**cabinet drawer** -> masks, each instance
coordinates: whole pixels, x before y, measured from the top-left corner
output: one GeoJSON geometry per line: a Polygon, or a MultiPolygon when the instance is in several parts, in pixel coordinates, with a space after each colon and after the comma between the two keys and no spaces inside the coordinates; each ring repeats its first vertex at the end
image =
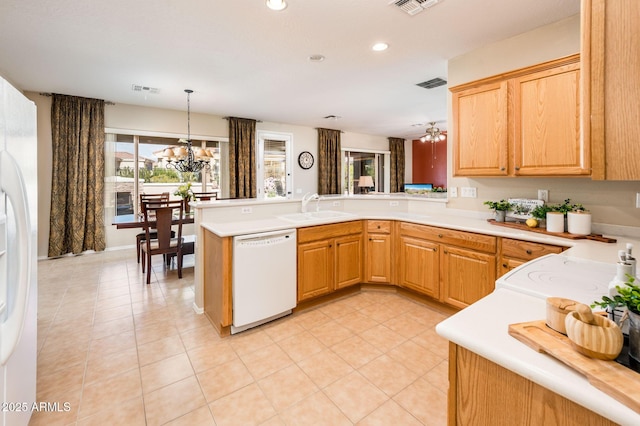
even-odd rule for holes
{"type": "Polygon", "coordinates": [[[403,222],[400,226],[400,234],[440,242],[445,244],[454,245],[462,247],[495,254],[497,245],[497,237],[473,233],[472,232],[460,231],[442,228],[403,222]]]}
{"type": "Polygon", "coordinates": [[[501,243],[502,247],[502,256],[511,257],[526,260],[531,260],[547,254],[560,253],[563,251],[563,247],[539,243],[503,238],[501,243]]]}
{"type": "Polygon", "coordinates": [[[367,220],[367,231],[371,233],[391,233],[391,221],[385,220],[367,220]]]}
{"type": "Polygon", "coordinates": [[[339,236],[360,233],[363,231],[363,225],[361,220],[353,221],[337,223],[326,225],[320,225],[303,228],[298,228],[297,238],[297,242],[301,243],[337,237],[339,236]]]}

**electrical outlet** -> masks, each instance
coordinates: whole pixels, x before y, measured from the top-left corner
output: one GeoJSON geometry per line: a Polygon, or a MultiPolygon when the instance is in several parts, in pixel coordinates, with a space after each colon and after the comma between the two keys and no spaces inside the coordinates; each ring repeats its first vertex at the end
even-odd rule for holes
{"type": "Polygon", "coordinates": [[[297,188],[296,191],[297,194],[301,194],[302,192],[302,188],[297,188]]]}
{"type": "Polygon", "coordinates": [[[476,198],[477,196],[477,188],[475,187],[461,187],[461,192],[460,196],[462,197],[469,198],[476,198]]]}
{"type": "Polygon", "coordinates": [[[545,189],[540,189],[536,192],[538,192],[538,199],[544,201],[545,203],[549,201],[548,200],[549,191],[545,189]]]}
{"type": "Polygon", "coordinates": [[[243,214],[247,214],[252,213],[252,208],[250,207],[242,207],[241,209],[241,213],[243,214]]]}
{"type": "Polygon", "coordinates": [[[339,207],[341,205],[340,201],[333,201],[332,205],[334,206],[332,207],[339,207]]]}
{"type": "Polygon", "coordinates": [[[399,205],[399,202],[397,201],[390,201],[389,205],[392,207],[395,207],[399,205]]]}
{"type": "Polygon", "coordinates": [[[450,187],[448,190],[448,197],[452,198],[456,198],[458,195],[457,191],[457,187],[450,187]]]}

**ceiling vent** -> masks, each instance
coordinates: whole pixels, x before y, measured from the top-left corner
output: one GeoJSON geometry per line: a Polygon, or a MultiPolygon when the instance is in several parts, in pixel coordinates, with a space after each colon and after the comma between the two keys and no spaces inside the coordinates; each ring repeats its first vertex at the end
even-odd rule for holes
{"type": "Polygon", "coordinates": [[[421,83],[419,83],[416,85],[426,89],[432,89],[437,87],[442,86],[447,84],[447,81],[441,78],[433,78],[435,79],[428,80],[421,83]]]}
{"type": "Polygon", "coordinates": [[[160,89],[146,86],[132,84],[132,90],[136,92],[141,92],[153,94],[158,94],[160,91],[160,89]]]}
{"type": "Polygon", "coordinates": [[[392,0],[388,4],[393,4],[400,9],[406,13],[412,16],[417,14],[424,10],[434,6],[445,0],[392,0]]]}

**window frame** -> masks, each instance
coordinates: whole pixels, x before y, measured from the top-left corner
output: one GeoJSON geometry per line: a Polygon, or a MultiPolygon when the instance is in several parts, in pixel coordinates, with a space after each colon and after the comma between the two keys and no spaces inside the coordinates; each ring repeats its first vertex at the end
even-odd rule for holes
{"type": "MultiPolygon", "coordinates": [[[[108,134],[125,135],[133,137],[133,146],[134,164],[139,164],[139,137],[153,137],[170,138],[178,140],[187,138],[187,134],[177,133],[163,132],[105,127],[104,132],[108,134]]],[[[224,137],[197,135],[191,135],[192,140],[202,141],[203,145],[209,142],[220,142],[221,163],[225,162],[229,161],[222,161],[222,156],[223,150],[228,153],[228,147],[229,137],[224,137]],[[223,148],[222,144],[226,145],[223,148]]],[[[223,196],[228,195],[228,166],[225,174],[221,164],[220,177],[220,192],[223,196]]],[[[134,167],[133,171],[134,177],[134,194],[139,193],[139,167],[134,167]]],[[[133,196],[133,212],[139,211],[139,200],[133,196]]],[[[105,201],[107,196],[107,187],[105,184],[105,201]]],[[[200,145],[196,144],[192,146],[197,149],[200,145]]],[[[105,208],[105,215],[110,214],[105,208]]],[[[211,173],[207,170],[206,174],[211,173]]],[[[113,211],[114,215],[118,212],[113,211]]]]}
{"type": "MultiPolygon", "coordinates": [[[[257,155],[256,162],[256,197],[259,199],[268,199],[264,186],[264,162],[265,158],[264,151],[264,141],[267,140],[285,141],[285,199],[292,199],[293,191],[293,183],[292,172],[293,166],[292,159],[293,133],[278,132],[262,130],[258,130],[256,136],[256,151],[257,155]]],[[[277,199],[284,199],[282,198],[274,198],[277,199]]]]}
{"type": "MultiPolygon", "coordinates": [[[[386,193],[390,193],[390,182],[391,150],[383,150],[360,148],[341,147],[341,158],[342,164],[346,164],[347,154],[350,153],[358,153],[375,154],[375,169],[377,174],[380,167],[380,162],[382,161],[383,167],[383,171],[384,187],[382,192],[386,193]],[[382,160],[380,158],[382,155],[382,160]]],[[[341,188],[345,188],[345,183],[347,171],[343,170],[341,174],[341,188]]],[[[347,182],[347,186],[349,194],[353,194],[353,189],[352,182],[347,182]]],[[[380,193],[380,190],[376,184],[376,188],[380,193]]],[[[376,183],[379,179],[375,179],[376,183]]]]}

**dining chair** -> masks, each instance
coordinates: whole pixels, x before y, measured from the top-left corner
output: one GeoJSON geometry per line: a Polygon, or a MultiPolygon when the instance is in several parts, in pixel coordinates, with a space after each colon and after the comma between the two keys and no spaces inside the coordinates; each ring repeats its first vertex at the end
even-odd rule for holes
{"type": "MultiPolygon", "coordinates": [[[[169,201],[169,192],[165,192],[158,194],[150,194],[140,193],[140,211],[144,216],[144,208],[145,202],[154,201],[169,201]]],[[[137,258],[137,262],[140,263],[141,247],[142,242],[146,236],[145,232],[141,232],[136,235],[136,244],[137,258]]],[[[151,238],[157,238],[157,235],[152,230],[151,238]]],[[[171,236],[174,237],[175,233],[171,236]]]]}
{"type": "MultiPolygon", "coordinates": [[[[145,202],[144,213],[144,219],[145,237],[144,242],[141,246],[142,254],[142,271],[146,273],[146,283],[150,285],[150,278],[152,266],[151,261],[151,256],[160,254],[164,255],[163,260],[169,255],[175,255],[177,259],[178,278],[182,278],[182,248],[183,244],[182,229],[182,220],[184,213],[184,204],[182,200],[175,201],[151,201],[145,202]],[[172,225],[175,216],[179,218],[177,226],[177,235],[172,238],[172,225]],[[151,238],[152,230],[156,234],[156,238],[151,238]]],[[[163,261],[163,267],[166,267],[165,262],[163,261]]]]}
{"type": "Polygon", "coordinates": [[[193,194],[197,201],[206,201],[213,200],[217,199],[217,192],[194,192],[193,194]]]}

